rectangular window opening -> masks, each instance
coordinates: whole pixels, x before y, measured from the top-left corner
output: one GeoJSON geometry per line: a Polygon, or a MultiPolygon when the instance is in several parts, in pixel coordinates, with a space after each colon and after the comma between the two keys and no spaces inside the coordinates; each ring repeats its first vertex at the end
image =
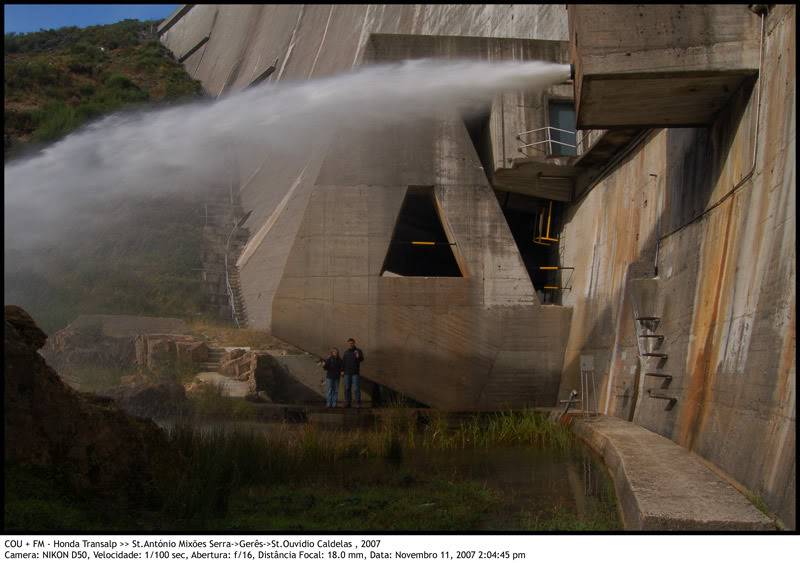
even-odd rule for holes
{"type": "Polygon", "coordinates": [[[576,120],[574,103],[572,100],[550,99],[548,102],[549,122],[550,127],[555,129],[550,130],[551,139],[556,142],[551,143],[551,155],[556,156],[574,156],[578,154],[574,146],[576,143],[576,120]],[[560,132],[558,129],[565,130],[560,132]],[[569,134],[563,131],[569,131],[569,134]]]}

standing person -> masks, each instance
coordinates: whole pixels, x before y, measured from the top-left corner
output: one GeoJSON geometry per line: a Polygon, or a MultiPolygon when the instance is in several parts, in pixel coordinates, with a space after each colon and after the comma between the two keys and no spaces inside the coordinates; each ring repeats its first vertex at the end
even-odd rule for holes
{"type": "Polygon", "coordinates": [[[363,352],[357,347],[353,338],[347,340],[348,347],[343,354],[344,390],[346,407],[351,407],[351,387],[354,392],[357,408],[361,408],[360,377],[360,364],[364,359],[363,352]]]}
{"type": "Polygon", "coordinates": [[[326,407],[336,407],[338,396],[339,377],[342,372],[343,365],[342,360],[339,356],[339,352],[337,348],[332,348],[327,359],[322,362],[322,367],[326,373],[326,407]]]}

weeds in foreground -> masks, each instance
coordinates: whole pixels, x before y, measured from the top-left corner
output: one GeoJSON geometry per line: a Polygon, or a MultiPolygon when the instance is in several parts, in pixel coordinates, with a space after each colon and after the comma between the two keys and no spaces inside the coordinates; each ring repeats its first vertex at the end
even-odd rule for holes
{"type": "Polygon", "coordinates": [[[500,412],[484,417],[473,416],[453,429],[448,426],[446,415],[436,412],[422,437],[422,442],[425,447],[445,450],[520,445],[564,451],[571,447],[573,443],[572,435],[565,426],[552,422],[543,414],[530,410],[500,412]]]}

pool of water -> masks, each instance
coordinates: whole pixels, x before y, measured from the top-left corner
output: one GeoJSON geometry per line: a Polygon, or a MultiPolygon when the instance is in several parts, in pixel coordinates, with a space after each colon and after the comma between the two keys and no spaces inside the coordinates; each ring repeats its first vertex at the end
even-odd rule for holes
{"type": "Polygon", "coordinates": [[[502,507],[487,514],[480,528],[499,530],[516,530],[528,528],[531,520],[537,520],[543,523],[559,515],[573,515],[576,521],[591,525],[602,513],[618,527],[613,488],[604,467],[582,444],[576,443],[574,447],[564,452],[544,451],[529,447],[498,447],[449,451],[435,451],[425,450],[408,453],[403,463],[419,471],[450,472],[455,477],[480,481],[500,493],[502,507]]]}
{"type": "MultiPolygon", "coordinates": [[[[335,462],[335,466],[320,469],[335,476],[337,482],[356,486],[371,475],[384,475],[388,472],[405,472],[423,479],[427,477],[457,482],[467,481],[480,484],[492,490],[498,499],[493,509],[482,515],[477,530],[597,530],[621,528],[611,481],[602,463],[586,446],[576,440],[571,447],[559,451],[522,446],[509,446],[440,450],[418,447],[403,447],[399,459],[372,458],[342,459],[335,462]]],[[[302,432],[305,425],[245,421],[233,422],[196,423],[194,427],[206,431],[242,431],[268,433],[302,432]]],[[[169,428],[175,423],[161,420],[160,425],[169,428]]]]}

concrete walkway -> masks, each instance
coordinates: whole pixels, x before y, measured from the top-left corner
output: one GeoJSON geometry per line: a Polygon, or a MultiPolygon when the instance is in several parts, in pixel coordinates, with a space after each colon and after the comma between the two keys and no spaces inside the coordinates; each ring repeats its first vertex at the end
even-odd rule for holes
{"type": "Polygon", "coordinates": [[[719,477],[694,454],[668,439],[632,423],[617,418],[602,416],[591,418],[574,418],[572,427],[575,433],[602,457],[611,474],[622,511],[625,528],[629,530],[692,530],[713,531],[776,530],[775,525],[730,484],[719,477]]]}

